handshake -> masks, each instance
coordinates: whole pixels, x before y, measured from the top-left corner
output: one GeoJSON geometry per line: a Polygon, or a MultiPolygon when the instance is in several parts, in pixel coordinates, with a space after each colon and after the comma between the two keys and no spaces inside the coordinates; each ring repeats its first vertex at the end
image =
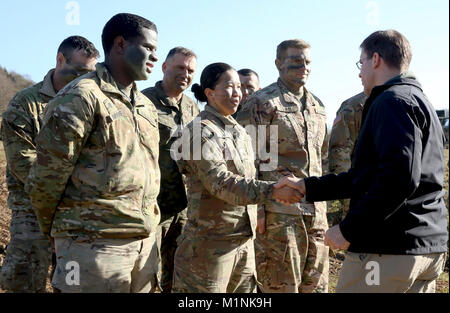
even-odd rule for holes
{"type": "MultiPolygon", "coordinates": [[[[300,201],[306,195],[306,187],[303,179],[298,178],[291,174],[280,179],[273,187],[273,191],[272,198],[278,202],[285,204],[292,204],[300,201]]],[[[350,245],[350,242],[346,240],[341,231],[339,225],[335,225],[327,230],[324,236],[324,244],[334,251],[334,249],[347,250],[350,245]]],[[[260,234],[264,233],[266,228],[265,223],[265,214],[264,210],[258,210],[258,215],[257,230],[260,234]]]]}
{"type": "Polygon", "coordinates": [[[276,201],[283,204],[291,204],[296,203],[302,200],[306,193],[305,185],[303,179],[298,178],[291,174],[280,179],[273,187],[272,198],[276,201]]]}

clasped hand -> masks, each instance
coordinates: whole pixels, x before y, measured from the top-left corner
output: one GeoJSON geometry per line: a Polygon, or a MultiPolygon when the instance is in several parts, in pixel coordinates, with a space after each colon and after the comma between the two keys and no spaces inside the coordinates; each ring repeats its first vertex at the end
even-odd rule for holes
{"type": "Polygon", "coordinates": [[[292,204],[301,201],[305,195],[306,191],[303,179],[298,178],[291,174],[282,178],[274,185],[273,194],[273,199],[280,203],[287,204],[292,204]]]}
{"type": "MultiPolygon", "coordinates": [[[[278,202],[285,204],[290,204],[295,203],[299,201],[305,196],[306,192],[306,188],[303,179],[298,178],[291,174],[280,179],[274,186],[273,198],[278,202]]],[[[324,245],[329,246],[332,250],[336,249],[345,250],[349,247],[350,243],[345,239],[340,230],[339,225],[335,225],[326,231],[324,245]]],[[[265,232],[264,217],[258,219],[258,224],[259,232],[261,233],[265,232]]]]}
{"type": "MultiPolygon", "coordinates": [[[[303,179],[298,178],[291,174],[280,179],[273,187],[272,198],[278,202],[285,204],[291,204],[296,203],[302,200],[306,192],[304,183],[303,179]]],[[[263,234],[265,231],[265,214],[264,210],[258,210],[258,218],[257,229],[260,234],[263,234]]]]}

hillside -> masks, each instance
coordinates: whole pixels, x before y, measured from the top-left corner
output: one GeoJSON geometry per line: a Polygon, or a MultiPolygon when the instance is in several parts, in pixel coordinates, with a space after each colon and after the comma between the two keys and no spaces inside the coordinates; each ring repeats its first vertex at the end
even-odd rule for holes
{"type": "Polygon", "coordinates": [[[34,84],[35,83],[28,78],[12,71],[8,72],[7,70],[0,66],[0,114],[4,111],[8,103],[13,96],[19,91],[25,88],[34,84]]]}

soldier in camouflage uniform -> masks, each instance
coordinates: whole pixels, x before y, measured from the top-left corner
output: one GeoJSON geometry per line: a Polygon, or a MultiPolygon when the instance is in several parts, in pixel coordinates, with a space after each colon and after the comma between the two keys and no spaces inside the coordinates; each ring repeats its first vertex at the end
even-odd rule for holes
{"type": "Polygon", "coordinates": [[[160,134],[159,151],[159,165],[161,172],[161,186],[157,201],[161,211],[161,220],[158,230],[158,244],[160,248],[161,260],[161,287],[164,292],[171,292],[173,272],[173,259],[177,245],[176,240],[183,230],[187,220],[186,209],[187,205],[186,188],[175,160],[170,157],[170,148],[176,137],[175,135],[199,113],[198,105],[190,98],[182,93],[191,85],[197,65],[197,57],[191,50],[181,47],[176,47],[171,50],[162,66],[163,74],[163,80],[156,83],[154,87],[148,88],[142,91],[154,104],[158,112],[158,125],[160,134]]]}
{"type": "Polygon", "coordinates": [[[197,99],[207,103],[204,111],[186,127],[189,145],[182,147],[183,152],[188,150],[188,156],[178,161],[181,171],[186,175],[189,193],[188,221],[184,231],[179,240],[179,245],[176,251],[173,288],[173,292],[256,292],[256,273],[253,240],[255,234],[257,214],[255,204],[270,201],[274,198],[290,198],[292,203],[301,198],[290,190],[272,190],[273,182],[259,181],[255,179],[256,172],[250,138],[246,132],[231,116],[236,110],[241,98],[240,84],[237,72],[227,64],[215,63],[205,67],[201,77],[201,86],[195,83],[192,89],[197,99]]]}
{"type": "Polygon", "coordinates": [[[242,105],[247,99],[247,98],[255,92],[261,89],[258,74],[254,71],[250,69],[245,68],[238,70],[238,72],[241,84],[242,99],[240,104],[238,108],[234,114],[233,113],[233,118],[236,118],[238,114],[242,107],[242,105]]]}
{"type": "Polygon", "coordinates": [[[44,115],[43,126],[36,139],[37,158],[30,171],[25,190],[29,193],[42,232],[55,238],[57,265],[52,281],[53,286],[63,292],[147,292],[157,290],[156,278],[159,259],[155,235],[160,216],[156,198],[159,192],[160,174],[158,164],[158,150],[159,138],[156,109],[148,99],[137,90],[135,81],[147,79],[156,60],[157,30],[153,23],[139,16],[122,13],[111,18],[103,28],[102,40],[105,56],[105,63],[97,64],[96,71],[87,74],[69,84],[47,105],[44,115]]]}
{"type": "MultiPolygon", "coordinates": [[[[278,153],[269,160],[256,159],[260,166],[269,161],[278,160],[277,164],[270,171],[259,169],[258,178],[267,181],[273,181],[292,174],[298,177],[307,177],[321,174],[324,160],[327,154],[326,118],[324,107],[320,100],[304,87],[310,70],[310,46],[301,39],[283,41],[277,48],[277,58],[275,62],[280,74],[278,81],[250,96],[244,105],[236,120],[243,125],[276,125],[278,129],[278,153]]],[[[327,229],[326,206],[325,202],[307,203],[303,202],[290,205],[275,203],[260,206],[258,212],[258,234],[255,242],[258,277],[262,284],[261,288],[262,292],[283,292],[287,293],[310,292],[328,292],[328,248],[324,244],[324,234],[327,229]]],[[[268,132],[266,141],[268,146],[270,139],[268,132]]],[[[258,151],[258,156],[264,155],[258,151]]]]}
{"type": "MultiPolygon", "coordinates": [[[[367,98],[368,97],[362,92],[344,101],[338,110],[333,125],[330,136],[328,158],[329,156],[329,172],[338,174],[349,170],[351,166],[351,155],[357,139],[361,125],[362,112],[364,104],[367,98]]],[[[350,199],[340,199],[340,210],[333,223],[333,225],[338,224],[345,216],[348,211],[350,199]]]]}
{"type": "Polygon", "coordinates": [[[52,262],[51,244],[49,240],[41,234],[37,220],[32,208],[28,194],[24,190],[24,184],[36,155],[35,138],[41,127],[43,109],[63,86],[78,76],[95,69],[96,60],[99,54],[92,43],[80,36],[73,36],[64,40],[58,48],[56,68],[49,71],[42,82],[21,91],[12,99],[3,115],[2,124],[2,135],[7,163],[6,178],[9,192],[8,201],[8,206],[12,211],[12,216],[10,228],[10,240],[6,252],[6,257],[0,272],[0,286],[9,292],[45,292],[47,279],[49,275],[49,268],[52,262]]]}

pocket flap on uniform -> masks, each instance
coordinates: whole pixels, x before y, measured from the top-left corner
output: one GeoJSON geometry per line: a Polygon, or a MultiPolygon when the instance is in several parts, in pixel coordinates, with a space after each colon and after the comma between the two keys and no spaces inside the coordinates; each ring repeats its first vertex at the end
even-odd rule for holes
{"type": "Polygon", "coordinates": [[[108,99],[105,99],[103,102],[109,114],[110,115],[106,117],[106,121],[109,123],[111,123],[122,115],[119,109],[115,106],[113,102],[108,99]]]}
{"type": "Polygon", "coordinates": [[[166,113],[158,112],[158,123],[163,125],[166,126],[171,129],[176,127],[174,119],[171,114],[166,113]]]}
{"type": "Polygon", "coordinates": [[[326,112],[324,108],[319,106],[316,106],[314,109],[316,114],[325,115],[326,115],[326,112]]]}
{"type": "Polygon", "coordinates": [[[277,111],[279,112],[286,113],[294,113],[299,111],[299,110],[297,105],[292,105],[294,106],[287,106],[277,107],[277,111]]]}
{"type": "Polygon", "coordinates": [[[157,114],[155,111],[153,115],[147,110],[149,109],[141,108],[137,108],[136,110],[137,114],[146,119],[149,123],[155,127],[159,127],[157,125],[157,114]]]}

